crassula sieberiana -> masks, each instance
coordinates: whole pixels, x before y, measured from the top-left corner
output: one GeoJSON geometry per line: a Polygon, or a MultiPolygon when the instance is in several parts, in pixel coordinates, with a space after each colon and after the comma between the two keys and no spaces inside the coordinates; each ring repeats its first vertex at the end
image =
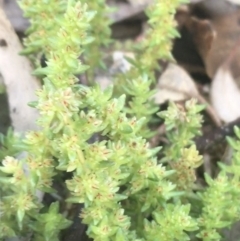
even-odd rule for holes
{"type": "MultiPolygon", "coordinates": [[[[80,215],[84,223],[88,225],[87,235],[97,241],[124,240],[161,240],[166,241],[183,240],[220,240],[219,230],[238,220],[239,207],[239,141],[228,139],[235,151],[233,158],[232,166],[221,165],[221,172],[215,180],[205,176],[209,187],[201,191],[196,191],[195,185],[196,175],[194,170],[202,164],[202,158],[194,146],[193,138],[200,133],[202,118],[199,112],[204,108],[196,104],[195,100],[187,101],[184,108],[172,102],[166,111],[157,113],[165,122],[169,144],[164,147],[152,148],[145,137],[151,136],[148,126],[152,114],[158,112],[158,108],[151,104],[153,77],[153,72],[157,65],[157,59],[171,59],[171,40],[178,36],[175,26],[174,17],[176,9],[182,1],[155,1],[148,11],[150,29],[140,51],[141,58],[137,58],[130,72],[120,76],[127,84],[121,96],[114,96],[112,85],[103,91],[96,83],[90,86],[80,85],[77,75],[88,73],[88,79],[93,77],[94,69],[99,61],[91,62],[92,56],[100,56],[95,52],[101,44],[108,43],[109,29],[108,22],[104,23],[106,14],[102,0],[88,5],[87,1],[23,0],[19,3],[26,16],[31,19],[32,26],[28,32],[29,36],[25,41],[25,51],[21,54],[45,54],[47,61],[47,67],[36,69],[35,74],[43,79],[43,86],[37,93],[38,101],[30,103],[33,108],[37,108],[40,114],[38,124],[41,128],[37,131],[30,131],[23,140],[17,140],[10,131],[7,136],[1,136],[2,149],[1,154],[0,181],[1,185],[0,190],[2,194],[0,206],[0,238],[19,237],[31,235],[32,240],[60,240],[60,231],[68,227],[71,223],[60,211],[58,202],[54,202],[47,208],[34,196],[37,190],[47,193],[55,193],[52,184],[55,177],[61,180],[62,175],[66,173],[72,174],[65,183],[70,196],[63,202],[84,203],[84,208],[80,215]],[[98,33],[96,29],[98,21],[103,30],[103,39],[98,39],[98,33]],[[24,158],[17,160],[16,155],[21,151],[28,152],[24,158]],[[86,63],[80,62],[81,57],[85,57],[86,63]],[[158,160],[158,153],[165,157],[158,160]]],[[[240,139],[240,132],[236,128],[236,134],[240,139]]]]}

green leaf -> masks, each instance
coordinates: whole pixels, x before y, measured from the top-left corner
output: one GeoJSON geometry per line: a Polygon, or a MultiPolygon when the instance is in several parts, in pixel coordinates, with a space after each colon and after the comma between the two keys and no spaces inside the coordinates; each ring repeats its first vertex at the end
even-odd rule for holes
{"type": "Polygon", "coordinates": [[[30,182],[33,188],[34,187],[37,185],[37,184],[39,180],[39,176],[35,173],[32,173],[31,177],[30,175],[30,182]]]}
{"type": "Polygon", "coordinates": [[[73,69],[77,69],[79,66],[79,62],[75,59],[70,58],[66,58],[65,63],[66,61],[67,66],[73,69]]]}
{"type": "Polygon", "coordinates": [[[239,140],[240,138],[240,128],[238,126],[234,126],[234,132],[236,135],[239,140]]]}
{"type": "Polygon", "coordinates": [[[229,144],[233,149],[238,150],[239,148],[239,143],[238,145],[237,141],[230,137],[226,137],[226,139],[229,144]]]}
{"type": "Polygon", "coordinates": [[[36,51],[36,49],[32,47],[27,47],[29,48],[25,48],[19,52],[20,53],[18,54],[23,56],[31,54],[36,51]]]}
{"type": "Polygon", "coordinates": [[[66,202],[73,203],[82,203],[82,198],[78,197],[73,197],[75,196],[71,197],[70,197],[65,200],[66,202]]]}
{"type": "Polygon", "coordinates": [[[5,85],[1,84],[0,85],[0,94],[2,94],[6,92],[6,88],[5,85]]]}
{"type": "Polygon", "coordinates": [[[131,126],[126,124],[125,124],[121,126],[121,131],[125,134],[129,134],[133,132],[133,130],[131,126]]]}
{"type": "Polygon", "coordinates": [[[38,101],[31,101],[33,102],[29,102],[28,105],[29,106],[35,108],[37,107],[38,103],[38,101]]]}
{"type": "Polygon", "coordinates": [[[33,75],[38,76],[36,77],[41,77],[45,76],[49,74],[49,68],[47,67],[43,68],[39,68],[33,71],[33,75]]]}
{"type": "Polygon", "coordinates": [[[84,65],[78,65],[77,69],[74,71],[74,74],[79,74],[83,73],[90,68],[88,67],[90,66],[84,65]]]}
{"type": "Polygon", "coordinates": [[[119,228],[117,231],[115,240],[118,241],[127,241],[128,240],[126,236],[126,232],[123,232],[123,230],[119,228]]]}
{"type": "Polygon", "coordinates": [[[20,208],[18,208],[17,213],[17,218],[18,224],[20,229],[22,229],[22,224],[25,213],[26,212],[22,209],[20,208]]]}
{"type": "Polygon", "coordinates": [[[58,214],[59,208],[59,202],[55,202],[51,204],[49,208],[49,213],[51,213],[58,214]]]}

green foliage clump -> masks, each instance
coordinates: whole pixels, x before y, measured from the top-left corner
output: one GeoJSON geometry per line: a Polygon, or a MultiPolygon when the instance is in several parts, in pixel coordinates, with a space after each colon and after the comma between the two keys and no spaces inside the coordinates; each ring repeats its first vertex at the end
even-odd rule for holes
{"type": "Polygon", "coordinates": [[[134,59],[128,59],[133,66],[127,73],[116,76],[115,92],[119,93],[128,93],[128,105],[131,107],[126,111],[133,116],[143,116],[146,118],[142,129],[141,135],[146,138],[152,137],[155,133],[149,130],[149,124],[151,123],[152,115],[159,109],[151,99],[155,91],[151,89],[153,83],[155,83],[154,71],[159,68],[159,59],[164,61],[169,60],[173,60],[171,53],[172,43],[172,39],[179,37],[179,35],[176,29],[176,23],[174,19],[177,7],[181,4],[186,2],[185,0],[163,1],[154,0],[154,4],[150,5],[146,11],[146,13],[149,18],[148,22],[149,28],[144,39],[140,44],[136,46],[137,53],[134,59]]]}
{"type": "Polygon", "coordinates": [[[61,23],[61,18],[65,11],[67,2],[62,0],[53,1],[51,0],[44,1],[40,0],[23,0],[17,2],[24,11],[24,16],[28,18],[30,21],[31,26],[27,30],[28,37],[24,41],[25,48],[22,52],[22,54],[27,54],[39,52],[48,53],[52,50],[49,47],[49,39],[51,39],[59,28],[61,23]]]}
{"type": "MultiPolygon", "coordinates": [[[[143,43],[141,58],[136,59],[130,72],[120,76],[126,83],[120,96],[114,96],[114,87],[110,86],[103,91],[97,84],[87,86],[80,84],[76,75],[88,73],[88,78],[93,78],[94,68],[100,63],[98,49],[102,44],[109,43],[109,25],[101,23],[101,29],[96,29],[97,22],[105,13],[103,0],[99,4],[75,0],[63,1],[37,1],[35,5],[30,1],[22,0],[21,5],[26,15],[32,19],[32,26],[29,31],[30,35],[26,41],[25,54],[39,52],[47,55],[47,67],[36,69],[35,74],[43,78],[43,87],[37,92],[38,100],[30,105],[39,110],[41,116],[38,121],[41,130],[29,132],[23,140],[17,140],[10,131],[7,137],[1,136],[0,190],[3,194],[0,204],[0,238],[32,235],[32,240],[59,240],[60,231],[68,227],[72,223],[61,213],[59,202],[53,202],[48,209],[36,196],[36,192],[54,193],[53,179],[68,173],[72,174],[65,183],[68,197],[64,202],[85,203],[81,215],[83,222],[88,225],[87,235],[97,241],[124,240],[153,240],[180,241],[201,239],[205,241],[221,239],[218,231],[239,220],[239,170],[240,152],[238,140],[228,139],[234,150],[232,166],[221,165],[221,172],[215,180],[206,175],[207,189],[198,191],[196,187],[196,168],[202,164],[202,157],[197,150],[192,138],[200,134],[202,119],[200,112],[204,107],[197,105],[196,100],[188,100],[184,107],[171,102],[167,110],[158,114],[165,122],[169,144],[163,147],[152,148],[146,138],[152,135],[148,125],[153,115],[158,113],[158,109],[151,101],[153,78],[153,72],[157,65],[157,59],[171,59],[171,39],[177,36],[173,19],[177,6],[183,1],[158,1],[148,12],[150,29],[146,39],[143,43]],[[39,22],[39,18],[46,18],[46,25],[39,22]],[[17,155],[23,151],[27,153],[21,158],[17,155]],[[85,57],[86,62],[81,62],[78,56],[85,57]],[[56,25],[51,16],[57,15],[56,25]],[[104,39],[98,39],[99,30],[104,39]]],[[[240,140],[240,131],[236,128],[236,134],[240,140]]]]}
{"type": "Polygon", "coordinates": [[[182,190],[192,190],[193,188],[196,177],[195,176],[195,169],[202,164],[202,156],[199,155],[193,140],[194,137],[200,134],[200,129],[202,121],[202,117],[199,113],[204,107],[196,105],[196,101],[193,99],[186,102],[185,111],[182,106],[170,103],[168,111],[162,111],[159,115],[165,120],[167,135],[170,145],[166,148],[165,153],[165,157],[161,160],[170,164],[171,168],[175,170],[176,172],[174,176],[174,183],[182,190]]]}

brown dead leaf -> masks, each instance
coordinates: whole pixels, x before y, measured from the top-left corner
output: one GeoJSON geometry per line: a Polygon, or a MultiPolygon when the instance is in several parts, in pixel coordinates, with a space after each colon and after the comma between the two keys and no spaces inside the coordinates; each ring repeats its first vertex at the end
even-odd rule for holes
{"type": "MultiPolygon", "coordinates": [[[[208,20],[201,20],[194,17],[190,17],[186,23],[186,26],[188,30],[191,34],[193,38],[193,40],[198,50],[198,51],[206,66],[206,71],[211,78],[212,73],[208,70],[210,69],[211,71],[212,65],[209,66],[205,63],[208,62],[209,56],[210,55],[214,39],[216,38],[216,32],[213,27],[210,21],[208,20]]],[[[213,65],[215,64],[214,62],[213,65]]]]}
{"type": "Polygon", "coordinates": [[[233,5],[230,1],[224,0],[202,0],[204,1],[200,1],[193,4],[191,4],[191,7],[193,15],[202,19],[204,18],[211,19],[216,19],[214,18],[230,15],[235,12],[238,8],[238,6],[234,4],[233,5]]]}
{"type": "Polygon", "coordinates": [[[213,79],[210,95],[212,104],[220,119],[226,122],[230,122],[236,120],[240,115],[240,61],[240,50],[239,46],[240,40],[240,11],[235,11],[232,15],[227,15],[219,16],[211,20],[200,20],[192,17],[188,27],[193,35],[194,41],[205,64],[207,74],[213,79]]]}
{"type": "MultiPolygon", "coordinates": [[[[240,37],[240,10],[237,10],[232,13],[228,15],[217,16],[211,20],[202,20],[195,18],[190,18],[186,25],[189,31],[192,35],[197,48],[204,62],[208,76],[212,79],[218,69],[230,55],[236,46],[240,37]]],[[[231,64],[231,70],[234,77],[239,76],[240,74],[240,57],[236,57],[236,61],[231,64]]]]}
{"type": "Polygon", "coordinates": [[[180,6],[179,6],[177,10],[175,15],[175,19],[177,23],[179,29],[180,29],[184,26],[186,22],[189,17],[189,6],[187,5],[182,5],[180,6]]]}
{"type": "MultiPolygon", "coordinates": [[[[212,21],[213,27],[216,32],[216,36],[212,43],[212,47],[208,54],[205,58],[205,62],[209,76],[213,77],[217,70],[220,66],[229,56],[235,48],[240,38],[240,11],[237,11],[236,13],[216,19],[212,21]]],[[[231,70],[234,77],[240,74],[239,68],[240,61],[239,59],[237,64],[233,64],[231,70]]]]}

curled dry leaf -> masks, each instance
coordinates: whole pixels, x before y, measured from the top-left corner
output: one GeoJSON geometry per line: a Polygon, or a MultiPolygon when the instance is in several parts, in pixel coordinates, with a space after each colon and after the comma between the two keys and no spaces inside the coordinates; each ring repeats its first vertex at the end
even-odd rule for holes
{"type": "MultiPolygon", "coordinates": [[[[240,11],[235,11],[237,12],[213,20],[212,23],[213,27],[216,32],[216,36],[213,40],[211,49],[205,59],[205,61],[208,71],[210,77],[213,77],[218,69],[226,60],[233,51],[237,47],[240,36],[240,24],[239,26],[240,11]]],[[[240,61],[238,61],[239,57],[235,56],[237,61],[232,62],[232,72],[234,76],[238,75],[239,69],[239,65],[238,65],[240,61]]]]}
{"type": "Polygon", "coordinates": [[[190,17],[186,22],[186,26],[188,30],[192,36],[197,49],[205,65],[207,74],[212,78],[212,74],[214,67],[215,69],[215,65],[218,65],[217,60],[212,60],[212,56],[211,51],[214,39],[216,38],[216,32],[213,27],[210,21],[208,20],[201,20],[194,17],[190,17]]]}
{"type": "MultiPolygon", "coordinates": [[[[186,24],[187,29],[191,33],[194,42],[203,61],[206,68],[206,72],[210,78],[214,77],[218,69],[226,60],[236,46],[240,38],[240,26],[239,22],[240,16],[240,10],[235,8],[228,11],[232,10],[230,14],[214,15],[217,13],[213,12],[211,16],[211,20],[206,20],[198,19],[194,17],[189,18],[186,24]]],[[[234,77],[240,73],[239,69],[240,58],[235,57],[237,61],[233,61],[231,65],[231,70],[234,77]]]]}
{"type": "Polygon", "coordinates": [[[214,108],[222,120],[227,123],[235,120],[240,117],[240,90],[229,68],[225,65],[221,67],[220,67],[217,72],[212,82],[211,91],[210,90],[211,101],[214,108]]]}
{"type": "Polygon", "coordinates": [[[231,16],[231,12],[232,13],[237,9],[237,5],[233,4],[230,1],[232,0],[202,0],[204,1],[195,2],[197,3],[191,5],[191,8],[196,10],[195,13],[196,14],[201,18],[203,17],[207,17],[209,19],[214,19],[218,17],[227,16],[231,16]]]}
{"type": "Polygon", "coordinates": [[[185,100],[191,97],[195,97],[198,96],[198,91],[194,82],[185,70],[177,65],[172,63],[170,63],[167,68],[160,77],[157,86],[158,91],[157,92],[154,97],[155,100],[157,104],[161,104],[169,100],[174,101],[178,101],[185,100]]]}

